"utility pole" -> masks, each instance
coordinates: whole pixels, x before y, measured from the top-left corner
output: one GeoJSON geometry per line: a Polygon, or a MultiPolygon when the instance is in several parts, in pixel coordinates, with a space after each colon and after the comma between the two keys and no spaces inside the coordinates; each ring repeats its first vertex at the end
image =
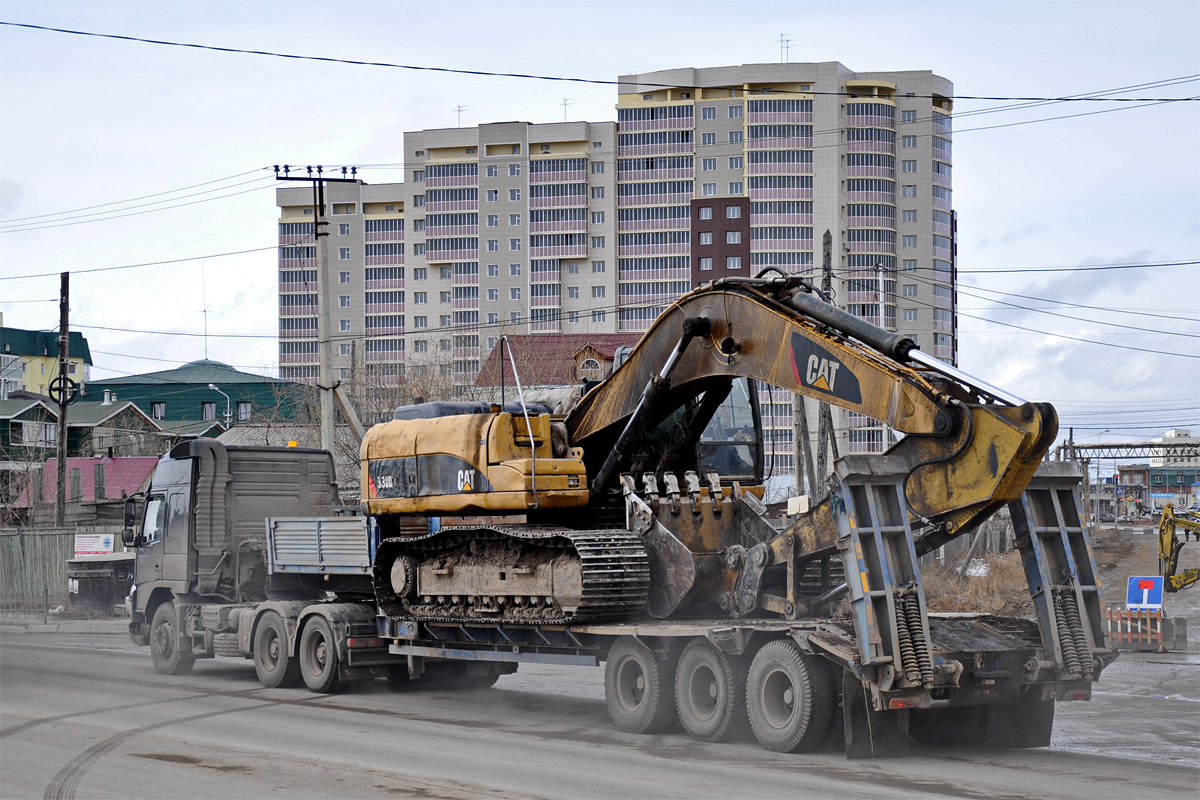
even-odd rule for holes
{"type": "Polygon", "coordinates": [[[569,106],[574,104],[573,100],[569,98],[564,98],[561,102],[564,112],[564,122],[567,122],[567,110],[569,106]]]}
{"type": "Polygon", "coordinates": [[[457,123],[456,127],[461,127],[461,116],[462,112],[470,109],[467,107],[462,105],[458,105],[455,110],[457,115],[457,123]]]}
{"type": "MultiPolygon", "coordinates": [[[[814,487],[814,500],[817,502],[824,497],[825,483],[829,473],[828,456],[831,452],[834,462],[840,457],[835,436],[831,410],[827,403],[821,402],[818,408],[818,457],[817,471],[821,485],[820,492],[814,487]]],[[[832,233],[827,229],[823,236],[822,248],[823,252],[821,289],[828,301],[833,304],[832,275],[832,233]]]]}
{"type": "Polygon", "coordinates": [[[58,345],[59,361],[59,371],[56,384],[59,388],[56,451],[56,479],[55,526],[62,528],[65,524],[65,518],[67,442],[67,408],[74,395],[70,391],[67,377],[69,353],[69,272],[62,272],[60,278],[60,319],[58,345]]]}

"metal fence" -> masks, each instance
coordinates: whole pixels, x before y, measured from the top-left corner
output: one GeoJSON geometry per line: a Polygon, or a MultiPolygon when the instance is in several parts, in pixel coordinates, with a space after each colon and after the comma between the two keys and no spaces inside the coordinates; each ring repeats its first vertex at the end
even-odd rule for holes
{"type": "Polygon", "coordinates": [[[47,602],[51,607],[66,602],[67,588],[67,561],[75,556],[75,533],[111,533],[119,537],[120,527],[98,527],[89,529],[67,528],[0,528],[0,613],[41,611],[47,602]]]}

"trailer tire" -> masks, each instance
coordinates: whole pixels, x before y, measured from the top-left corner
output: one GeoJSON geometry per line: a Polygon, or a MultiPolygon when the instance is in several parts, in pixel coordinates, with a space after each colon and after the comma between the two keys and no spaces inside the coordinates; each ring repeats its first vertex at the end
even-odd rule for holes
{"type": "Polygon", "coordinates": [[[695,740],[707,742],[718,742],[745,737],[749,730],[745,693],[747,680],[746,662],[741,658],[725,653],[703,638],[696,638],[688,644],[679,658],[675,682],[675,699],[682,728],[695,740]]]}
{"type": "Polygon", "coordinates": [[[644,734],[661,732],[671,727],[675,714],[672,672],[667,662],[634,637],[624,636],[615,640],[608,653],[605,672],[605,688],[606,704],[611,718],[618,729],[629,733],[644,734]]]}
{"type": "Polygon", "coordinates": [[[302,634],[299,647],[299,663],[301,675],[307,688],[313,692],[325,694],[335,692],[340,688],[338,651],[332,628],[324,617],[314,615],[308,619],[302,634]]]}
{"type": "Polygon", "coordinates": [[[773,752],[809,752],[820,746],[829,727],[833,709],[832,687],[826,667],[812,656],[802,652],[794,641],[786,638],[769,642],[761,648],[751,663],[747,678],[747,708],[750,724],[756,738],[762,747],[773,752]]]}
{"type": "Polygon", "coordinates": [[[287,631],[283,619],[277,612],[267,611],[260,619],[254,636],[253,649],[253,659],[256,673],[261,683],[268,688],[290,688],[300,685],[301,679],[299,659],[290,652],[287,631]]]}
{"type": "Polygon", "coordinates": [[[173,602],[164,602],[154,612],[150,628],[150,647],[153,664],[157,672],[167,675],[184,675],[191,671],[196,660],[193,653],[183,651],[180,647],[179,626],[177,610],[173,602]]]}

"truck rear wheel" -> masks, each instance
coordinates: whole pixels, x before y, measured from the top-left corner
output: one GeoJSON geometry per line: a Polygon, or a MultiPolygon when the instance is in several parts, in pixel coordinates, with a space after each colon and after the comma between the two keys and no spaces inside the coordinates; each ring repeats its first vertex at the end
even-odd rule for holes
{"type": "Polygon", "coordinates": [[[609,651],[606,662],[605,679],[606,704],[611,718],[618,729],[626,732],[642,734],[662,732],[670,727],[675,712],[671,670],[666,662],[634,637],[622,636],[615,641],[609,651]]]}
{"type": "Polygon", "coordinates": [[[721,651],[705,639],[699,638],[689,643],[680,656],[676,672],[675,699],[682,728],[695,740],[710,742],[727,741],[747,733],[749,729],[745,696],[747,671],[744,660],[721,651]]]}
{"type": "Polygon", "coordinates": [[[299,659],[293,656],[289,650],[287,631],[282,617],[274,611],[267,611],[261,618],[256,629],[253,646],[253,657],[256,673],[261,683],[268,688],[288,688],[298,686],[301,680],[299,659]]]}
{"type": "Polygon", "coordinates": [[[180,646],[178,613],[173,602],[167,602],[158,606],[152,618],[150,633],[150,647],[152,659],[156,672],[167,675],[183,675],[190,672],[195,662],[195,656],[190,651],[186,652],[180,646]]]}
{"type": "Polygon", "coordinates": [[[761,648],[751,663],[747,679],[747,707],[749,719],[755,737],[765,749],[777,752],[808,752],[820,746],[829,726],[833,708],[832,689],[827,669],[813,657],[802,652],[793,640],[783,639],[769,642],[761,648]]]}
{"type": "Polygon", "coordinates": [[[325,618],[320,616],[312,616],[305,625],[299,647],[299,664],[301,676],[308,689],[317,693],[331,693],[339,689],[339,677],[338,650],[331,626],[325,618]]]}

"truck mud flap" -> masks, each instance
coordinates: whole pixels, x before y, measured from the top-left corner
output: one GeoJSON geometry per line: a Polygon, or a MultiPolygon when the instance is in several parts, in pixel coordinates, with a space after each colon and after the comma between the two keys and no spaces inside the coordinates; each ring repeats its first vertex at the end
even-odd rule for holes
{"type": "Polygon", "coordinates": [[[849,671],[844,671],[842,684],[845,751],[848,759],[864,759],[902,757],[911,752],[911,740],[908,734],[908,714],[907,710],[893,711],[877,711],[873,709],[868,688],[849,671]]]}

